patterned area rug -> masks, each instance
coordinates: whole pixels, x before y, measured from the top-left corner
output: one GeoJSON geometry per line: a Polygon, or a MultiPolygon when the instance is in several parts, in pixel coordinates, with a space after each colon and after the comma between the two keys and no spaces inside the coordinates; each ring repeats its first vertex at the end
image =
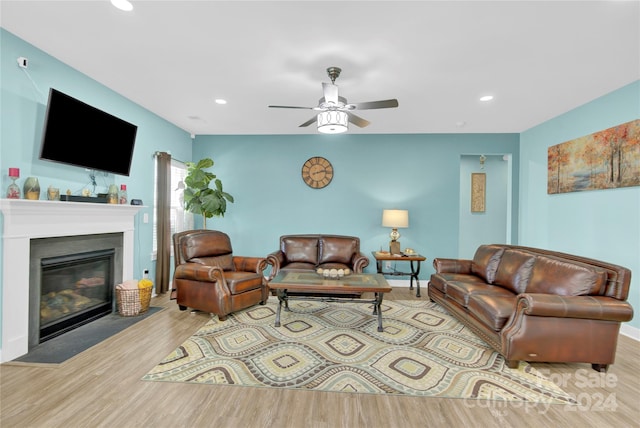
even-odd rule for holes
{"type": "Polygon", "coordinates": [[[277,299],[272,297],[266,305],[253,307],[229,316],[225,322],[212,319],[144,376],[142,380],[210,384],[229,384],[258,387],[290,388],[326,391],[514,401],[557,404],[576,403],[572,398],[523,361],[517,369],[508,369],[503,358],[438,305],[428,301],[385,301],[382,306],[384,332],[377,332],[377,321],[370,304],[351,302],[290,301],[291,312],[282,311],[281,328],[274,327],[277,299]]]}

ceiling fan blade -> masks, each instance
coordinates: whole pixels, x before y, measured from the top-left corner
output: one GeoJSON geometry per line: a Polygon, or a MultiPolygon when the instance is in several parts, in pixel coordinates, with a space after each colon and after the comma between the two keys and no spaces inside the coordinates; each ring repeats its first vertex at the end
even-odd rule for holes
{"type": "Polygon", "coordinates": [[[399,106],[397,99],[387,99],[389,100],[384,100],[368,102],[358,103],[354,103],[344,106],[350,110],[355,109],[361,110],[372,109],[394,108],[399,106]]]}
{"type": "Polygon", "coordinates": [[[317,118],[317,116],[315,116],[313,117],[304,123],[298,126],[301,127],[306,127],[316,122],[317,118]]]}
{"type": "Polygon", "coordinates": [[[309,107],[291,106],[286,106],[272,105],[267,106],[270,108],[280,108],[299,109],[313,109],[316,107],[309,107]]]}
{"type": "Polygon", "coordinates": [[[338,96],[338,86],[334,84],[328,83],[324,83],[323,81],[322,86],[323,84],[323,90],[325,102],[334,104],[338,104],[339,99],[338,96]]]}
{"type": "Polygon", "coordinates": [[[349,121],[357,126],[362,128],[367,126],[371,123],[370,122],[350,112],[346,112],[349,118],[349,121]]]}

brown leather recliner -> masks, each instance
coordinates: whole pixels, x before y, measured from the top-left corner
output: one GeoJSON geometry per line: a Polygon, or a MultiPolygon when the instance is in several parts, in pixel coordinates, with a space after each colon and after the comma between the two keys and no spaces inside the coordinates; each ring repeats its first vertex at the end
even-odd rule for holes
{"type": "Polygon", "coordinates": [[[175,265],[173,281],[174,292],[180,311],[190,308],[214,314],[223,322],[230,313],[258,304],[263,304],[267,301],[269,293],[263,272],[267,265],[265,258],[233,256],[231,243],[228,235],[220,231],[208,230],[192,230],[173,234],[175,265]]]}

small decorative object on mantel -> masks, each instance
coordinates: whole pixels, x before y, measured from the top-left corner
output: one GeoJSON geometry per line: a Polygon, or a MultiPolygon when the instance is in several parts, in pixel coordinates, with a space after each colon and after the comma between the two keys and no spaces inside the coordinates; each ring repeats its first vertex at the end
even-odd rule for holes
{"type": "Polygon", "coordinates": [[[56,201],[60,200],[60,193],[59,188],[54,188],[53,186],[49,186],[47,192],[47,199],[51,201],[56,201]]]}
{"type": "Polygon", "coordinates": [[[9,177],[13,182],[8,186],[6,196],[9,199],[21,199],[21,192],[19,187],[15,182],[19,177],[19,168],[9,168],[9,177]]]}
{"type": "Polygon", "coordinates": [[[107,195],[107,203],[110,204],[118,204],[118,190],[116,185],[112,183],[109,187],[107,195]]]}
{"type": "Polygon", "coordinates": [[[119,204],[127,204],[127,189],[125,184],[121,184],[120,188],[119,199],[119,204]]]}
{"type": "Polygon", "coordinates": [[[25,199],[32,200],[38,200],[40,196],[40,187],[39,183],[38,178],[34,177],[28,177],[25,181],[23,188],[24,194],[25,199]]]}

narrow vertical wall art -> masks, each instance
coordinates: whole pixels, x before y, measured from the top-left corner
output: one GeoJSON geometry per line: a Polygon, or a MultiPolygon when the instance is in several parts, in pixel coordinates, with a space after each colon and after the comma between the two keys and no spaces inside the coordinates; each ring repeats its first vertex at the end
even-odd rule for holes
{"type": "Polygon", "coordinates": [[[486,188],[486,173],[471,173],[471,212],[485,212],[486,188]]]}

